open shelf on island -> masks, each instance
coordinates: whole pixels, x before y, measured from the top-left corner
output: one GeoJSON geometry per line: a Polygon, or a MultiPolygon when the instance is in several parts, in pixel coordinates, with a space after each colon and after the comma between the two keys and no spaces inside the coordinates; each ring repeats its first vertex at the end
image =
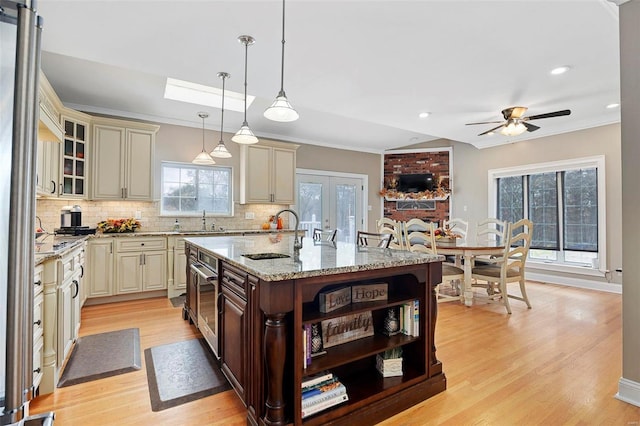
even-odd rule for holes
{"type": "Polygon", "coordinates": [[[331,347],[325,349],[328,354],[313,358],[311,363],[304,372],[304,375],[310,375],[323,370],[335,368],[344,364],[375,355],[386,350],[396,347],[405,345],[420,339],[420,337],[397,334],[393,336],[388,336],[380,334],[373,334],[375,335],[350,342],[331,347]]]}

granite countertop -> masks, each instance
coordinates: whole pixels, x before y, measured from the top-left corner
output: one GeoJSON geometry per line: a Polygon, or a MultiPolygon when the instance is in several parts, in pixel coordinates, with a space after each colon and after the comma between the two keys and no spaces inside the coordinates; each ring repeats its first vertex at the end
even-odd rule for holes
{"type": "Polygon", "coordinates": [[[277,281],[368,270],[380,269],[442,261],[443,256],[390,249],[367,247],[361,247],[348,243],[317,242],[310,238],[303,238],[303,247],[300,252],[299,259],[293,259],[293,236],[286,234],[273,234],[236,237],[186,237],[185,241],[194,245],[266,281],[277,281]],[[243,254],[276,253],[289,255],[291,257],[271,259],[251,260],[243,254]]]}
{"type": "Polygon", "coordinates": [[[89,238],[87,235],[83,236],[46,235],[36,240],[34,253],[35,257],[35,265],[38,265],[52,259],[60,258],[70,250],[81,244],[89,238]]]}
{"type": "Polygon", "coordinates": [[[241,229],[228,229],[221,231],[208,231],[193,230],[189,231],[185,230],[177,231],[141,231],[118,233],[119,232],[109,233],[96,232],[98,233],[88,236],[92,238],[131,237],[154,236],[194,236],[198,235],[215,236],[241,235],[252,234],[290,233],[295,231],[288,229],[275,230],[241,229]]]}

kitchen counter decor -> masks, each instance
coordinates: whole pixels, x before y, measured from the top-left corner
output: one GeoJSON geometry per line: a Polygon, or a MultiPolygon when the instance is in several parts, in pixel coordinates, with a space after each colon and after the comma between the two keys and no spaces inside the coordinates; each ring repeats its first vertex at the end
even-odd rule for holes
{"type": "Polygon", "coordinates": [[[102,221],[97,224],[97,229],[104,233],[128,233],[133,232],[137,229],[141,227],[141,225],[139,221],[133,218],[122,218],[120,219],[109,219],[102,221]]]}

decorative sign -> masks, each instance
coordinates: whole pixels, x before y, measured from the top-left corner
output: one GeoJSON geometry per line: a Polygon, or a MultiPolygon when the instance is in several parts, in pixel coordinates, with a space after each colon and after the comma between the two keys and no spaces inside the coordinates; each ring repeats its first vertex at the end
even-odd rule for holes
{"type": "Polygon", "coordinates": [[[344,316],[322,321],[322,329],[323,347],[326,348],[349,342],[355,340],[366,337],[373,336],[374,330],[371,310],[361,313],[344,316]]]}
{"type": "Polygon", "coordinates": [[[324,313],[328,313],[340,308],[351,304],[352,293],[350,287],[345,287],[336,290],[325,292],[319,293],[319,308],[320,312],[324,313]]]}
{"type": "Polygon", "coordinates": [[[363,302],[380,301],[388,299],[388,287],[387,283],[376,283],[376,284],[353,286],[351,288],[351,299],[353,303],[363,302]]]}

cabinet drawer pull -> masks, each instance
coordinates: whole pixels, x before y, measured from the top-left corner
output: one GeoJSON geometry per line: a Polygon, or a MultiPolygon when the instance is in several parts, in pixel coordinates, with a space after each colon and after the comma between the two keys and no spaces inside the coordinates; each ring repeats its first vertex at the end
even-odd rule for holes
{"type": "Polygon", "coordinates": [[[51,182],[53,186],[53,188],[50,193],[53,194],[57,193],[56,192],[56,182],[52,180],[51,182]]]}
{"type": "Polygon", "coordinates": [[[43,285],[42,284],[42,282],[43,281],[39,280],[35,282],[34,285],[39,286],[43,285]]]}
{"type": "Polygon", "coordinates": [[[71,297],[74,299],[78,296],[79,292],[79,282],[77,280],[73,280],[72,282],[75,286],[76,287],[75,294],[71,297]]]}
{"type": "Polygon", "coordinates": [[[39,367],[34,370],[33,371],[34,373],[39,374],[41,372],[41,368],[39,367]]]}
{"type": "Polygon", "coordinates": [[[81,265],[80,264],[81,272],[80,278],[83,278],[84,276],[84,267],[85,266],[81,265]]]}
{"type": "Polygon", "coordinates": [[[34,325],[40,326],[41,324],[41,320],[38,320],[34,322],[34,325]]]}

